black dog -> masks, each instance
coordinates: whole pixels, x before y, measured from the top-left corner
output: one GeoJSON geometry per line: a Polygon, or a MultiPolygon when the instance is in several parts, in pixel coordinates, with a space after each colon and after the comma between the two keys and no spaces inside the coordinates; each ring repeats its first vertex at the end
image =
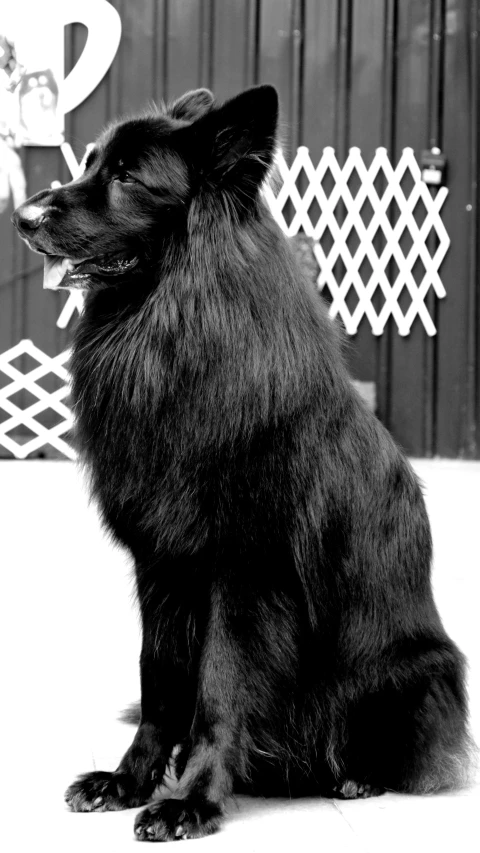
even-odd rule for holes
{"type": "Polygon", "coordinates": [[[317,293],[303,279],[285,239],[266,208],[259,190],[271,166],[276,143],[277,97],[274,88],[261,85],[217,107],[206,89],[189,93],[166,110],[114,124],[100,138],[88,158],[84,175],[67,186],[38,193],[14,213],[15,224],[32,249],[46,254],[47,285],[85,288],[86,306],[75,337],[71,367],[78,442],[106,527],[133,553],[143,629],[141,722],[132,745],[114,773],[94,772],[82,776],[67,790],[66,801],[74,811],[121,809],[146,803],[161,780],[175,744],[181,746],[175,762],[179,783],[174,798],[153,804],[137,816],[136,832],[139,839],[162,840],[205,835],[218,827],[226,799],[234,792],[273,795],[369,796],[386,788],[406,792],[431,792],[462,783],[467,762],[468,742],[462,656],[445,633],[433,601],[430,581],[431,537],[421,490],[411,467],[383,427],[359,400],[346,374],[334,325],[325,313],[317,293]]]}

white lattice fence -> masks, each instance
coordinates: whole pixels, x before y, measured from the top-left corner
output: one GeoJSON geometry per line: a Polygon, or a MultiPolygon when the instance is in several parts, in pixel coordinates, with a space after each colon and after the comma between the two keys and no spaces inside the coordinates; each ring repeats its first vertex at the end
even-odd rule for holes
{"type": "Polygon", "coordinates": [[[433,196],[423,179],[412,148],[405,148],[396,168],[392,166],[385,148],[378,148],[370,166],[365,165],[359,148],[351,148],[343,168],[338,162],[333,148],[327,147],[317,167],[313,165],[307,147],[300,147],[290,168],[281,154],[276,158],[281,184],[278,194],[272,186],[265,187],[265,195],[275,218],[287,235],[292,236],[301,231],[314,240],[314,249],[320,270],[318,282],[320,288],[328,288],[332,298],[330,309],[332,316],[340,315],[349,334],[355,334],[365,314],[375,335],[381,335],[390,316],[394,318],[400,335],[408,335],[415,317],[419,316],[428,334],[433,336],[437,332],[425,304],[425,297],[431,287],[439,298],[446,295],[438,270],[451,242],[439,214],[449,190],[443,187],[433,196]],[[404,314],[399,303],[404,288],[408,291],[410,305],[404,314]],[[352,287],[358,300],[353,310],[349,309],[347,300],[352,287]],[[372,273],[365,282],[360,269],[367,259],[372,273]],[[419,226],[416,216],[417,207],[423,204],[426,216],[419,226]],[[406,255],[401,246],[406,231],[410,236],[410,244],[406,255]],[[375,308],[375,295],[380,290],[383,304],[379,312],[375,308]],[[424,273],[420,281],[416,280],[415,269],[421,261],[424,273]],[[331,247],[325,250],[323,237],[331,237],[331,247]],[[393,225],[392,205],[397,205],[397,218],[393,225]],[[373,212],[368,222],[365,215],[366,205],[373,212]],[[326,191],[327,180],[334,180],[331,192],[326,191]],[[319,215],[316,221],[312,218],[315,202],[319,215]],[[303,178],[306,188],[302,195],[299,187],[303,178]],[[294,214],[289,222],[286,214],[293,208],[294,214]],[[392,277],[393,261],[399,271],[392,277]],[[358,184],[358,191],[353,193],[352,184],[358,184]]]}
{"type": "Polygon", "coordinates": [[[67,350],[52,358],[39,349],[29,340],[22,340],[16,346],[0,354],[0,378],[8,377],[10,381],[0,389],[0,413],[8,415],[0,424],[0,443],[10,451],[16,458],[23,459],[33,452],[46,445],[51,445],[68,458],[75,459],[75,453],[68,443],[60,437],[72,427],[72,414],[63,401],[69,392],[67,371],[64,365],[70,356],[67,350]],[[22,356],[27,356],[38,364],[24,372],[12,363],[16,360],[22,361],[22,356]],[[56,377],[60,382],[60,387],[52,391],[47,391],[40,383],[42,379],[56,377]],[[27,397],[26,392],[36,398],[34,402],[24,407],[11,399],[20,392],[21,399],[27,397]],[[53,426],[47,426],[39,420],[39,416],[46,413],[52,418],[53,413],[59,422],[53,426]]]}
{"type": "MultiPolygon", "coordinates": [[[[313,165],[307,148],[301,146],[290,168],[280,153],[277,159],[281,187],[265,186],[265,196],[276,219],[287,235],[292,236],[301,231],[313,239],[315,253],[320,269],[318,287],[328,289],[332,298],[330,310],[333,316],[340,315],[348,332],[354,335],[362,318],[366,316],[375,335],[381,335],[389,317],[393,317],[401,335],[408,335],[415,317],[419,316],[429,336],[436,332],[424,300],[431,287],[439,298],[446,295],[438,271],[450,242],[439,213],[449,191],[442,187],[434,196],[423,181],[412,148],[405,148],[397,167],[392,167],[385,148],[378,148],[370,167],[365,166],[359,148],[352,148],[343,167],[338,163],[333,148],[326,148],[318,166],[313,165]],[[400,298],[406,289],[411,303],[405,312],[400,309],[400,298]],[[415,212],[418,204],[423,204],[426,216],[420,225],[415,212]],[[419,282],[413,270],[420,259],[425,273],[419,282]],[[349,292],[354,288],[358,302],[353,309],[349,308],[349,292]],[[410,237],[408,252],[402,249],[402,237],[407,231],[410,237]],[[366,281],[360,270],[367,260],[371,271],[366,281]],[[376,308],[379,288],[383,297],[383,306],[376,308]],[[364,215],[366,203],[372,211],[370,219],[364,215]],[[391,204],[397,204],[397,217],[392,217],[391,204]],[[409,188],[405,189],[405,176],[410,177],[409,188]],[[390,275],[394,261],[398,274],[390,275]],[[325,235],[330,237],[330,247],[326,246],[325,235]]],[[[64,400],[68,393],[68,375],[65,364],[69,357],[69,350],[51,359],[29,340],[22,340],[16,346],[0,355],[0,420],[0,443],[19,459],[49,444],[68,458],[75,458],[75,452],[62,437],[72,427],[72,415],[64,400]],[[13,362],[24,356],[37,364],[24,372],[13,362]],[[48,391],[39,382],[53,376],[61,387],[48,391]],[[38,418],[46,413],[51,422],[53,412],[57,421],[54,427],[43,424],[38,418]],[[30,393],[35,401],[23,407],[19,402],[30,393]]],[[[71,293],[56,323],[63,328],[67,326],[76,310],[81,312],[83,305],[81,292],[71,293]]],[[[81,173],[86,155],[81,163],[77,162],[69,145],[65,144],[62,150],[73,177],[81,173]]]]}

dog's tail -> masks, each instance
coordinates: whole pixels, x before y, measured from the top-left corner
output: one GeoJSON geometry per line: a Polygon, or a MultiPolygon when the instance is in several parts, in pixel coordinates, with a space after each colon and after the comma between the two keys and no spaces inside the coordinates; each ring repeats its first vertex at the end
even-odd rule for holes
{"type": "Polygon", "coordinates": [[[135,725],[139,725],[141,718],[141,707],[139,701],[129,705],[129,706],[120,712],[118,719],[122,722],[128,724],[135,725]]]}
{"type": "Polygon", "coordinates": [[[444,791],[468,788],[480,781],[479,775],[480,765],[478,748],[470,733],[466,731],[463,735],[460,744],[453,748],[439,749],[437,754],[432,756],[431,764],[415,782],[405,788],[406,792],[420,794],[431,794],[444,791]]]}

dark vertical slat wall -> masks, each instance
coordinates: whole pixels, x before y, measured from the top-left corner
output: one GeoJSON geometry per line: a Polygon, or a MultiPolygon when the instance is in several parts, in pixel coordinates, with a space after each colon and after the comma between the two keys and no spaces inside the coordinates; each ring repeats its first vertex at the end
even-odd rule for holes
{"type": "MultiPolygon", "coordinates": [[[[396,160],[404,147],[409,146],[420,152],[427,144],[428,121],[429,39],[429,9],[431,0],[417,0],[413,3],[398,2],[397,7],[396,78],[395,131],[393,156],[396,160]]],[[[421,322],[417,316],[407,339],[401,338],[394,329],[389,335],[390,353],[387,422],[390,427],[394,427],[396,436],[402,445],[417,452],[422,450],[422,426],[425,401],[423,384],[424,376],[423,358],[427,335],[421,322]]]]}
{"type": "MultiPolygon", "coordinates": [[[[20,303],[23,296],[23,284],[21,270],[23,259],[22,244],[17,240],[12,238],[12,228],[10,220],[10,214],[13,208],[9,204],[0,216],[0,236],[1,258],[0,287],[0,347],[2,351],[9,348],[21,338],[23,333],[22,314],[20,307],[20,303]]],[[[6,384],[0,375],[0,387],[6,384]]]]}
{"type": "MultiPolygon", "coordinates": [[[[349,86],[349,132],[347,142],[347,147],[354,145],[359,147],[366,162],[370,162],[374,155],[376,148],[383,144],[389,147],[382,134],[382,112],[381,108],[384,65],[385,3],[381,0],[363,0],[360,14],[358,4],[353,4],[351,26],[351,52],[349,86]],[[369,122],[364,120],[368,114],[369,122]]],[[[350,368],[361,381],[376,381],[379,412],[384,408],[385,390],[380,393],[381,388],[377,374],[377,364],[379,360],[377,356],[378,342],[373,339],[369,323],[365,317],[361,321],[355,340],[355,347],[351,353],[350,368]]],[[[386,342],[388,331],[382,341],[386,342]]]]}
{"type": "Polygon", "coordinates": [[[476,49],[472,33],[470,11],[474,4],[466,0],[447,14],[445,43],[444,146],[449,158],[448,184],[450,192],[444,218],[445,224],[452,237],[452,247],[443,264],[443,274],[448,296],[439,310],[438,385],[437,424],[438,450],[442,455],[453,456],[459,451],[467,456],[479,453],[478,437],[471,423],[475,395],[478,391],[478,373],[471,361],[474,357],[472,351],[478,326],[475,302],[475,296],[478,286],[478,269],[475,265],[471,242],[474,233],[478,174],[474,156],[478,138],[478,81],[472,78],[472,50],[476,49]],[[445,418],[444,413],[449,407],[451,416],[445,418]]]}
{"type": "Polygon", "coordinates": [[[302,143],[308,146],[314,163],[318,161],[325,146],[334,144],[336,107],[336,63],[338,0],[324,0],[323,4],[315,0],[305,0],[304,7],[303,55],[304,59],[304,66],[302,100],[302,113],[303,119],[301,131],[302,143]]]}
{"type": "Polygon", "coordinates": [[[259,44],[259,82],[270,82],[275,85],[279,93],[281,103],[280,124],[280,136],[286,151],[294,151],[294,127],[296,116],[296,107],[292,98],[294,78],[298,75],[298,66],[294,69],[294,59],[297,55],[294,49],[294,36],[295,10],[299,0],[283,0],[279,3],[274,0],[264,0],[260,3],[259,44]]]}
{"type": "Polygon", "coordinates": [[[478,0],[470,0],[469,7],[470,27],[468,83],[470,106],[470,139],[471,185],[470,200],[471,212],[468,292],[469,296],[468,307],[469,329],[468,333],[470,342],[469,357],[470,362],[467,393],[470,400],[471,423],[467,442],[468,453],[473,456],[479,452],[480,438],[480,300],[478,296],[478,288],[480,264],[480,216],[479,193],[480,151],[480,10],[478,0]]]}
{"type": "Polygon", "coordinates": [[[209,84],[219,99],[227,98],[255,83],[256,75],[257,4],[253,1],[240,4],[234,0],[227,0],[214,4],[211,74],[209,84]]]}
{"type": "MultiPolygon", "coordinates": [[[[376,382],[378,413],[410,454],[479,457],[479,375],[480,353],[478,282],[479,262],[478,174],[479,18],[478,0],[244,0],[112,0],[122,19],[122,41],[113,65],[96,91],[66,119],[66,135],[78,158],[105,123],[117,115],[142,110],[153,101],[169,100],[196,86],[210,86],[221,100],[256,82],[271,82],[278,88],[282,104],[280,137],[289,158],[300,143],[308,146],[315,163],[326,145],[333,145],[342,161],[352,145],[359,146],[368,163],[379,145],[385,145],[395,161],[407,145],[419,155],[422,149],[436,144],[447,154],[449,195],[442,214],[452,242],[441,272],[448,296],[442,301],[430,295],[427,302],[438,329],[437,338],[430,339],[417,318],[408,337],[402,339],[391,321],[380,338],[374,337],[365,318],[346,349],[350,369],[358,379],[376,382]]],[[[0,351],[7,349],[26,336],[52,356],[66,347],[71,333],[55,327],[66,294],[42,293],[39,258],[31,254],[10,230],[10,208],[0,216],[1,266],[0,351]]],[[[56,179],[69,180],[69,172],[58,149],[26,148],[21,153],[30,195],[56,179]]],[[[66,30],[66,71],[73,66],[83,49],[87,32],[76,24],[66,30]]]]}

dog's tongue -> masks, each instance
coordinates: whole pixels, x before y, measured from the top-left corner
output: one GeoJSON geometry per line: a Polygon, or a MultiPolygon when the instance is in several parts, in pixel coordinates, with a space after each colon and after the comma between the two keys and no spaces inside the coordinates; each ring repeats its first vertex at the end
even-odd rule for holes
{"type": "Polygon", "coordinates": [[[74,268],[74,265],[70,259],[57,256],[47,256],[44,257],[44,276],[43,285],[44,289],[57,289],[61,284],[66,274],[74,268]]]}

